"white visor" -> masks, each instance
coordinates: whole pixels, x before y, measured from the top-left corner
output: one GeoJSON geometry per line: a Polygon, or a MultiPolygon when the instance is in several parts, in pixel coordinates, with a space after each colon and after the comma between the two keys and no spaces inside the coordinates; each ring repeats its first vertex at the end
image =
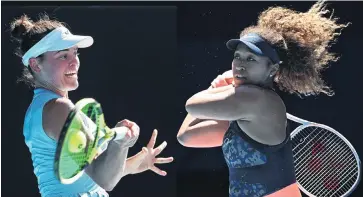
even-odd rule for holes
{"type": "Polygon", "coordinates": [[[94,41],[92,37],[90,36],[86,36],[74,35],[66,28],[62,26],[55,29],[44,37],[37,43],[26,52],[22,58],[22,61],[25,66],[29,66],[29,59],[31,58],[35,58],[44,53],[50,51],[58,51],[68,49],[73,47],[76,46],[79,48],[86,48],[92,45],[94,41]]]}

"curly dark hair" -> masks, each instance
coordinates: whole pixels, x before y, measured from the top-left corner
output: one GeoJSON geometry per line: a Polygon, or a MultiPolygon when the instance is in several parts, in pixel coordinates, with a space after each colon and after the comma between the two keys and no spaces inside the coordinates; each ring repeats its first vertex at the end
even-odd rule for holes
{"type": "MultiPolygon", "coordinates": [[[[50,32],[60,26],[64,26],[64,23],[54,20],[50,20],[48,15],[42,13],[38,21],[34,22],[26,15],[21,16],[20,18],[14,19],[11,23],[11,37],[17,42],[18,46],[16,49],[15,54],[21,58],[25,53],[27,51],[34,45],[50,32]]],[[[24,67],[23,69],[22,76],[17,80],[25,83],[31,87],[35,86],[33,73],[30,67],[24,67]]],[[[42,54],[38,58],[42,59],[42,54]]]]}
{"type": "Polygon", "coordinates": [[[264,11],[259,15],[257,25],[248,27],[241,32],[241,36],[251,33],[256,33],[260,35],[276,49],[282,61],[279,70],[274,79],[280,90],[293,94],[302,95],[316,95],[323,93],[330,96],[334,93],[325,83],[321,76],[321,71],[331,63],[338,60],[336,54],[329,52],[331,46],[340,34],[341,30],[351,24],[337,24],[337,18],[329,17],[331,18],[324,17],[329,11],[323,1],[319,1],[310,8],[310,10],[304,13],[281,7],[271,7],[264,11]]]}

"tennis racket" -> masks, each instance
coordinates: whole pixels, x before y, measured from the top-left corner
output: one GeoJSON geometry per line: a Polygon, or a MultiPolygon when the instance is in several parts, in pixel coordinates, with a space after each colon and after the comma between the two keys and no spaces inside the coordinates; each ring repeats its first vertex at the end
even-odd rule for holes
{"type": "MultiPolygon", "coordinates": [[[[62,184],[71,184],[81,177],[85,168],[93,162],[96,157],[104,152],[107,148],[108,142],[116,138],[123,138],[122,134],[118,135],[112,130],[106,126],[101,106],[97,101],[91,98],[85,98],[76,103],[75,107],[69,114],[63,127],[58,141],[55,158],[55,167],[54,165],[55,174],[62,184]]],[[[127,132],[126,126],[124,134],[127,132]]]]}
{"type": "Polygon", "coordinates": [[[292,121],[300,124],[291,134],[294,162],[297,182],[300,189],[307,195],[311,197],[341,197],[348,196],[357,186],[360,180],[361,173],[360,160],[356,151],[349,141],[342,135],[331,127],[321,124],[312,122],[287,114],[287,118],[292,121]]]}

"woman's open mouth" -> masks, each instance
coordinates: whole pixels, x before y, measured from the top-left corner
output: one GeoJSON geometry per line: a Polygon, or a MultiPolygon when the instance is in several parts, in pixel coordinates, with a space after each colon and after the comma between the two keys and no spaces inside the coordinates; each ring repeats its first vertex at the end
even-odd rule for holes
{"type": "Polygon", "coordinates": [[[66,77],[71,78],[77,77],[77,71],[71,71],[73,72],[69,72],[65,74],[66,77]]]}
{"type": "Polygon", "coordinates": [[[235,78],[242,79],[244,77],[240,74],[237,74],[236,73],[235,78]]]}
{"type": "Polygon", "coordinates": [[[234,84],[235,86],[238,85],[236,86],[240,85],[244,84],[244,83],[246,79],[246,78],[239,74],[238,74],[234,76],[234,84]]]}

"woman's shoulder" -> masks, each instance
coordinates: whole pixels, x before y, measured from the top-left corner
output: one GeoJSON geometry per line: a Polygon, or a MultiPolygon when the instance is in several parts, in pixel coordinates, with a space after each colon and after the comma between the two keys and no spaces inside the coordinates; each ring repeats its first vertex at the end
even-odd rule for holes
{"type": "Polygon", "coordinates": [[[49,136],[50,137],[56,140],[57,140],[60,132],[65,122],[68,115],[74,107],[74,105],[71,100],[61,97],[63,98],[57,98],[50,101],[44,106],[43,113],[43,127],[49,136]]]}
{"type": "Polygon", "coordinates": [[[276,92],[271,89],[261,87],[254,85],[242,85],[244,86],[239,86],[236,91],[239,92],[243,92],[243,94],[239,94],[240,97],[249,96],[251,97],[250,101],[251,113],[251,117],[255,117],[257,120],[260,119],[261,115],[264,117],[267,116],[273,117],[278,119],[279,120],[284,120],[286,117],[286,107],[283,100],[282,99],[276,92]]]}
{"type": "Polygon", "coordinates": [[[70,99],[62,97],[58,98],[55,98],[46,103],[44,107],[43,114],[45,113],[47,115],[56,115],[63,112],[67,112],[69,113],[74,107],[74,105],[70,99]]]}
{"type": "Polygon", "coordinates": [[[242,92],[244,93],[239,95],[242,96],[246,96],[250,95],[245,93],[249,93],[255,97],[254,101],[258,102],[262,104],[266,103],[267,104],[275,104],[281,107],[285,108],[284,102],[283,101],[281,97],[271,88],[266,88],[255,85],[251,85],[250,84],[246,85],[243,85],[236,88],[236,92],[242,92]]]}

